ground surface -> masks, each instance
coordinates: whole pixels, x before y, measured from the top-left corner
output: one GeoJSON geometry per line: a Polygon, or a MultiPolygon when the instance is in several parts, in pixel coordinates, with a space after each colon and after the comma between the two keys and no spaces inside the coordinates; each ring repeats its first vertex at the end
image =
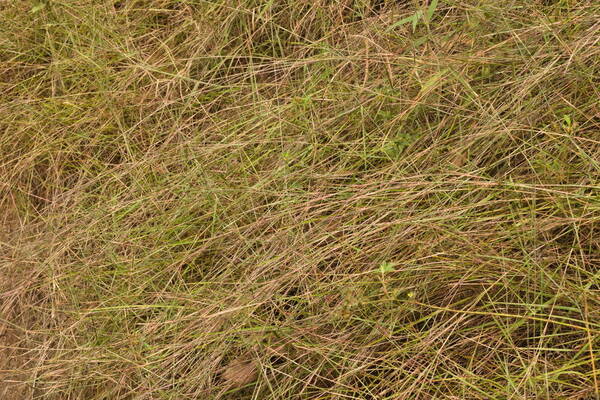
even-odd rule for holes
{"type": "Polygon", "coordinates": [[[51,1],[1,1],[0,19],[0,397],[28,399],[595,399],[600,390],[600,4],[595,1],[442,0],[438,1],[342,0],[293,1],[213,0],[51,1]]]}

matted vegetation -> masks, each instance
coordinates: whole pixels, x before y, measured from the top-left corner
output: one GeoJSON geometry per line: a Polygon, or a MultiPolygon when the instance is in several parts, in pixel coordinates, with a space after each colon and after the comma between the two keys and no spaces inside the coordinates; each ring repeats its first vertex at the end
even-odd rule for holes
{"type": "Polygon", "coordinates": [[[545,399],[598,399],[600,360],[600,4],[595,1],[442,0],[433,2],[392,0],[94,0],[29,2],[17,0],[0,3],[0,380],[0,395],[10,399],[545,399]]]}

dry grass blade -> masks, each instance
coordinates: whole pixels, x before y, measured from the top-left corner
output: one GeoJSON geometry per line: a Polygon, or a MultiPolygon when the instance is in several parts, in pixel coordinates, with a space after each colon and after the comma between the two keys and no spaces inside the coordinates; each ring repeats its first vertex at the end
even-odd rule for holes
{"type": "Polygon", "coordinates": [[[598,399],[600,344],[600,7],[597,1],[548,0],[524,1],[463,0],[425,1],[366,0],[270,1],[140,0],[12,1],[0,4],[0,398],[59,400],[68,399],[553,399],[598,399]]]}

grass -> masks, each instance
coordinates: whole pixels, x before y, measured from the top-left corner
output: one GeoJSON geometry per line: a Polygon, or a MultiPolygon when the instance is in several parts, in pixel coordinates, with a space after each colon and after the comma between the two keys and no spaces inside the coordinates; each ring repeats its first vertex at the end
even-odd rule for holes
{"type": "Polygon", "coordinates": [[[441,0],[432,2],[379,0],[259,1],[252,0],[14,1],[0,4],[0,335],[0,395],[12,399],[598,399],[600,392],[600,7],[596,1],[441,0]]]}

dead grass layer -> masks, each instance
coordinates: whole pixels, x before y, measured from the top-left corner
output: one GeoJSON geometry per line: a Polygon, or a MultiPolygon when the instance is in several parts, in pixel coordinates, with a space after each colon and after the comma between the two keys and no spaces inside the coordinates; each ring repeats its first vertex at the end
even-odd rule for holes
{"type": "Polygon", "coordinates": [[[361,0],[273,1],[239,0],[15,1],[0,3],[0,398],[18,399],[596,399],[600,392],[600,5],[595,1],[440,0],[424,1],[361,0]]]}

